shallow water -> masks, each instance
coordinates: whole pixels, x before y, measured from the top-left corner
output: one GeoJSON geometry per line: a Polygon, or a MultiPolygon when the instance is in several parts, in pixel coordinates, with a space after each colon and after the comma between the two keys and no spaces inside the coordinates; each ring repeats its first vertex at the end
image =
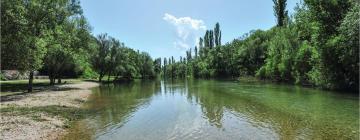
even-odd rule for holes
{"type": "Polygon", "coordinates": [[[206,140],[219,139],[333,139],[359,139],[359,95],[333,92],[287,85],[280,85],[254,82],[248,83],[229,81],[207,80],[185,80],[181,81],[140,81],[126,84],[112,85],[104,85],[94,89],[92,97],[85,107],[95,111],[86,118],[75,123],[64,139],[96,139],[105,140],[109,139],[126,140],[134,140],[141,139],[151,140],[184,139],[188,140],[195,139],[202,139],[206,140]]]}

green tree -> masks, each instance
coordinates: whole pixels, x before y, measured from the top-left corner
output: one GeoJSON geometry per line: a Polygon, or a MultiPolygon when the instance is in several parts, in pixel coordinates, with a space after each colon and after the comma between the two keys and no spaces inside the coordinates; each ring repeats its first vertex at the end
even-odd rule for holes
{"type": "Polygon", "coordinates": [[[199,57],[202,58],[204,57],[204,42],[203,38],[200,37],[199,40],[199,57]]]}
{"type": "Polygon", "coordinates": [[[197,46],[194,47],[195,55],[195,60],[198,56],[198,50],[197,46]]]}
{"type": "Polygon", "coordinates": [[[2,9],[2,22],[1,26],[2,30],[2,50],[8,52],[15,52],[15,55],[4,56],[1,58],[10,59],[14,58],[13,62],[19,62],[19,63],[6,66],[6,61],[2,67],[8,68],[13,68],[26,71],[30,71],[29,77],[28,92],[32,92],[33,75],[35,70],[41,69],[46,50],[47,43],[44,38],[47,36],[49,30],[54,30],[56,26],[62,23],[70,16],[80,12],[77,5],[78,1],[72,0],[74,1],[57,0],[53,1],[45,0],[33,0],[29,1],[21,0],[15,0],[13,1],[1,1],[2,9]],[[6,48],[8,47],[18,47],[16,48],[6,48]],[[11,40],[10,37],[16,37],[11,40]]]}
{"type": "Polygon", "coordinates": [[[71,21],[67,21],[60,25],[56,26],[54,30],[50,31],[49,34],[46,39],[47,45],[47,51],[44,60],[44,66],[48,73],[50,82],[51,85],[55,83],[55,79],[57,78],[59,83],[61,83],[61,80],[63,72],[71,67],[75,64],[74,58],[76,53],[73,52],[78,51],[78,50],[72,46],[76,36],[73,36],[76,34],[75,23],[71,21]]]}
{"type": "Polygon", "coordinates": [[[186,60],[189,62],[192,58],[192,53],[191,48],[187,51],[186,52],[186,60]]]}
{"type": "Polygon", "coordinates": [[[110,41],[110,50],[109,55],[106,60],[106,69],[108,76],[108,81],[110,81],[110,77],[114,72],[116,70],[116,66],[118,66],[119,62],[117,58],[122,56],[119,55],[121,55],[119,51],[120,51],[121,44],[118,40],[114,38],[110,38],[109,43],[110,41]],[[114,68],[115,66],[115,70],[114,68]]]}
{"type": "Polygon", "coordinates": [[[167,64],[168,66],[167,62],[167,58],[164,58],[163,61],[164,61],[163,70],[163,76],[166,76],[167,72],[166,74],[167,68],[167,64]]]}
{"type": "Polygon", "coordinates": [[[140,65],[141,69],[140,73],[141,73],[142,78],[153,78],[155,75],[153,61],[149,54],[144,52],[140,54],[140,57],[142,62],[141,62],[142,64],[140,65]]]}
{"type": "Polygon", "coordinates": [[[210,29],[208,36],[209,41],[208,39],[209,42],[209,47],[211,50],[214,46],[214,32],[211,30],[210,29]]]}
{"type": "Polygon", "coordinates": [[[154,69],[157,74],[159,74],[161,71],[161,61],[162,63],[161,58],[158,58],[154,60],[154,69]]]}
{"type": "Polygon", "coordinates": [[[286,4],[287,6],[286,1],[288,0],[273,0],[274,6],[273,5],[274,10],[274,14],[277,19],[277,26],[281,27],[282,26],[284,25],[286,17],[287,17],[288,13],[288,11],[286,9],[286,4]]]}
{"type": "Polygon", "coordinates": [[[265,67],[267,77],[274,80],[279,81],[291,82],[294,78],[291,72],[292,72],[292,67],[294,63],[294,58],[293,58],[297,52],[298,44],[297,38],[295,33],[293,29],[287,28],[277,28],[279,29],[275,29],[277,33],[275,35],[270,41],[269,44],[268,53],[267,51],[268,56],[266,60],[265,59],[266,63],[263,67],[265,67]]]}
{"type": "Polygon", "coordinates": [[[50,83],[51,85],[55,83],[55,79],[57,78],[59,79],[58,82],[61,83],[61,76],[63,72],[67,69],[71,68],[74,65],[75,61],[74,57],[71,51],[67,48],[63,48],[60,44],[55,44],[57,45],[54,45],[48,49],[48,52],[45,57],[45,66],[47,69],[49,75],[50,83]]]}
{"type": "Polygon", "coordinates": [[[99,82],[101,82],[103,77],[105,76],[106,72],[106,64],[107,60],[106,60],[110,51],[109,52],[110,46],[110,42],[107,34],[101,34],[97,36],[97,54],[93,57],[92,61],[93,65],[93,67],[97,72],[99,75],[99,82]]]}
{"type": "Polygon", "coordinates": [[[214,30],[215,45],[216,46],[221,46],[221,32],[219,23],[216,23],[214,30]]]}

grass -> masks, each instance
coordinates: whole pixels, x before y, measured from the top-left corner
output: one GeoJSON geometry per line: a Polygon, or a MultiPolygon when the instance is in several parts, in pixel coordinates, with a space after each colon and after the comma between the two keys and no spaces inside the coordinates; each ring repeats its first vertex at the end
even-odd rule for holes
{"type": "Polygon", "coordinates": [[[4,113],[4,114],[8,113],[14,115],[26,116],[30,116],[33,120],[38,121],[43,121],[40,116],[40,113],[44,113],[50,116],[54,116],[64,118],[66,121],[64,127],[67,128],[71,126],[70,123],[76,120],[78,120],[84,118],[87,114],[92,113],[92,110],[81,108],[70,107],[54,105],[50,105],[52,106],[34,107],[18,107],[14,106],[3,108],[0,109],[0,114],[4,113]]]}
{"type": "MultiPolygon", "coordinates": [[[[0,91],[0,96],[3,96],[17,94],[21,94],[26,92],[28,87],[28,80],[11,80],[7,81],[0,81],[0,87],[1,93],[0,91]]],[[[45,88],[50,86],[49,81],[48,79],[34,79],[33,84],[33,90],[36,91],[34,92],[43,90],[45,88]]],[[[81,81],[81,79],[62,79],[63,84],[66,80],[66,83],[76,83],[81,81]]]]}

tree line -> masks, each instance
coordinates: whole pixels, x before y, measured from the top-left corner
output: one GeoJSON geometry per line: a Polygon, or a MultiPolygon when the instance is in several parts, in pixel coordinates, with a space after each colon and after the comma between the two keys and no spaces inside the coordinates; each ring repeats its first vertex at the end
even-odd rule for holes
{"type": "Polygon", "coordinates": [[[163,77],[172,78],[190,77],[199,78],[253,76],[262,79],[305,85],[317,86],[330,89],[344,89],[358,91],[359,87],[359,2],[352,0],[339,0],[329,1],[307,0],[296,6],[294,15],[288,15],[286,8],[286,0],[274,0],[274,14],[276,18],[276,25],[268,30],[254,30],[226,44],[221,44],[221,34],[220,23],[216,24],[213,30],[207,30],[204,36],[199,39],[199,44],[186,52],[186,56],[182,57],[177,62],[173,57],[153,60],[147,53],[137,51],[127,47],[118,40],[106,34],[92,35],[90,26],[83,14],[79,0],[2,0],[1,5],[1,70],[18,70],[29,73],[29,86],[28,91],[32,92],[32,86],[34,71],[39,71],[49,75],[50,84],[55,84],[56,80],[60,83],[62,78],[71,77],[96,78],[101,82],[105,76],[109,81],[111,76],[118,80],[130,80],[136,78],[152,78],[161,73],[163,77]]]}
{"type": "Polygon", "coordinates": [[[193,48],[194,52],[191,49],[186,52],[186,57],[181,57],[176,63],[173,57],[163,59],[162,76],[169,78],[178,78],[189,77],[202,78],[229,77],[254,76],[260,79],[265,79],[274,81],[321,87],[329,89],[335,89],[359,91],[359,37],[360,9],[359,2],[352,0],[340,0],[328,1],[306,0],[295,7],[295,13],[289,16],[286,7],[286,0],[273,0],[274,4],[274,13],[277,22],[276,26],[266,31],[260,30],[253,30],[246,34],[228,43],[221,45],[221,32],[219,23],[216,24],[214,30],[207,30],[204,37],[199,38],[199,44],[193,48]]]}
{"type": "Polygon", "coordinates": [[[95,36],[91,34],[91,27],[84,16],[79,0],[2,0],[1,5],[1,70],[17,70],[29,73],[29,78],[28,91],[31,93],[34,74],[34,70],[49,75],[50,84],[55,84],[56,80],[60,83],[62,78],[69,77],[97,78],[101,82],[104,76],[108,76],[108,81],[112,75],[117,80],[121,79],[130,80],[134,78],[154,78],[160,69],[159,60],[153,61],[148,53],[136,51],[127,47],[118,40],[105,34],[95,36]]]}
{"type": "Polygon", "coordinates": [[[149,54],[145,52],[139,52],[125,46],[124,43],[120,43],[117,39],[110,37],[106,34],[98,35],[96,41],[98,45],[97,49],[91,60],[94,70],[97,72],[100,83],[105,75],[109,76],[108,77],[108,82],[111,76],[115,76],[115,80],[119,80],[119,78],[123,78],[125,80],[130,80],[134,78],[154,78],[158,72],[155,68],[160,66],[157,60],[153,61],[149,54]]]}

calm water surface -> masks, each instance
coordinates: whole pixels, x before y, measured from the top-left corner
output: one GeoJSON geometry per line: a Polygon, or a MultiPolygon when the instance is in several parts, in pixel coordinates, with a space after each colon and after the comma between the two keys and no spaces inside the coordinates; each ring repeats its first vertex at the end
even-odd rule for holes
{"type": "Polygon", "coordinates": [[[88,115],[86,119],[76,122],[68,135],[63,139],[93,139],[106,140],[111,139],[122,140],[155,140],[182,139],[186,140],[199,139],[207,140],[218,139],[286,139],[359,139],[359,95],[338,93],[294,86],[259,83],[248,83],[229,81],[205,80],[187,80],[183,81],[141,81],[118,85],[105,85],[94,89],[92,97],[85,107],[96,112],[88,115]]]}

